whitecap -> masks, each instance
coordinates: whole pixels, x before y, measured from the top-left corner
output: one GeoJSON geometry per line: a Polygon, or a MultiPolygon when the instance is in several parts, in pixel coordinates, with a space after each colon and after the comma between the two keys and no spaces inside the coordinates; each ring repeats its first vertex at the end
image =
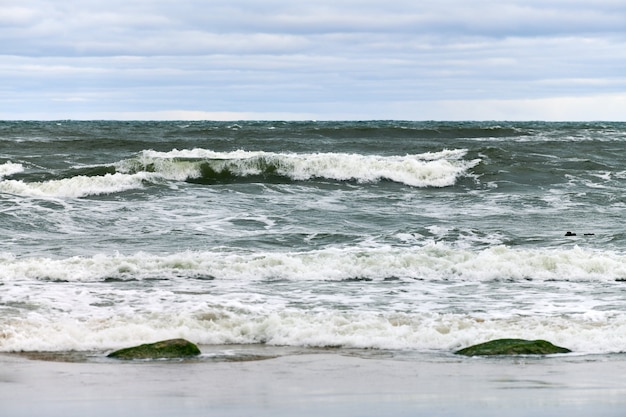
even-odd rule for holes
{"type": "Polygon", "coordinates": [[[13,163],[9,161],[8,161],[1,165],[0,166],[0,180],[6,177],[14,174],[19,173],[24,171],[23,165],[18,163],[13,163]]]}
{"type": "Polygon", "coordinates": [[[116,167],[122,172],[137,172],[143,170],[148,170],[156,172],[168,179],[175,180],[193,179],[202,176],[202,165],[209,167],[212,172],[220,173],[227,172],[231,175],[242,177],[265,174],[278,175],[298,181],[306,181],[319,178],[340,181],[354,181],[360,183],[373,183],[383,180],[393,181],[415,187],[445,187],[454,185],[459,177],[469,175],[468,171],[478,164],[481,160],[462,160],[467,151],[463,149],[399,156],[389,156],[334,153],[279,153],[240,150],[229,152],[217,152],[205,149],[196,148],[185,150],[174,150],[167,152],[160,152],[149,150],[143,151],[138,158],[119,162],[116,167]]]}
{"type": "Polygon", "coordinates": [[[26,182],[19,180],[5,180],[0,182],[0,192],[17,195],[33,197],[48,198],[76,198],[94,195],[110,194],[125,191],[132,189],[142,188],[144,183],[151,176],[146,173],[135,174],[131,175],[118,173],[114,174],[108,174],[101,176],[78,176],[56,180],[52,180],[39,182],[26,182]]]}

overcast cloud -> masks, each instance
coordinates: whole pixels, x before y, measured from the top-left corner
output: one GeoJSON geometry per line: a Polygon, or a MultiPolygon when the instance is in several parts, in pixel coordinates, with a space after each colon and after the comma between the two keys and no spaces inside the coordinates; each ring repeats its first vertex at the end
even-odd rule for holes
{"type": "Polygon", "coordinates": [[[626,1],[620,0],[427,0],[315,0],[304,2],[277,0],[0,0],[0,119],[274,119],[547,120],[626,120],[626,1]]]}

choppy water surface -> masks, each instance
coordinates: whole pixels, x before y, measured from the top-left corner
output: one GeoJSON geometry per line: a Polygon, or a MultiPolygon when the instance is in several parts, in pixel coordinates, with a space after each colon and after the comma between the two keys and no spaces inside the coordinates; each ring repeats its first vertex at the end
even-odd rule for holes
{"type": "Polygon", "coordinates": [[[184,337],[201,344],[263,344],[302,347],[334,346],[419,351],[446,351],[495,337],[545,338],[583,353],[614,353],[626,350],[626,235],[623,229],[626,176],[626,123],[271,122],[0,122],[0,350],[103,350],[163,338],[184,337]]]}

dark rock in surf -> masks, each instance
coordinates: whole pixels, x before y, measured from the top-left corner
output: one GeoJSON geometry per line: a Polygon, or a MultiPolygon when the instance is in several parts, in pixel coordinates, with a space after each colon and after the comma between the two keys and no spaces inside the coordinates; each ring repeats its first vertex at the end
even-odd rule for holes
{"type": "Polygon", "coordinates": [[[552,343],[544,340],[505,339],[498,339],[468,347],[455,352],[456,354],[468,356],[512,355],[544,355],[560,353],[567,353],[571,352],[569,349],[553,345],[552,343]]]}
{"type": "Polygon", "coordinates": [[[573,233],[569,231],[567,232],[566,232],[565,236],[576,236],[576,233],[573,233]]]}
{"type": "Polygon", "coordinates": [[[201,353],[198,346],[184,339],[172,339],[149,344],[144,344],[115,351],[106,356],[111,358],[131,360],[134,359],[165,359],[186,358],[196,356],[201,353]]]}

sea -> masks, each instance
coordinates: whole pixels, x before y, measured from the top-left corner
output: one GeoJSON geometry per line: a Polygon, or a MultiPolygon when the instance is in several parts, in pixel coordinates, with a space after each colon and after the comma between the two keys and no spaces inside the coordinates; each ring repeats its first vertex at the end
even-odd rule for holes
{"type": "Polygon", "coordinates": [[[544,339],[582,355],[610,355],[626,352],[626,123],[375,121],[224,121],[1,121],[0,134],[0,352],[107,352],[113,349],[174,338],[184,338],[205,347],[241,346],[443,355],[472,344],[498,338],[544,339]]]}

